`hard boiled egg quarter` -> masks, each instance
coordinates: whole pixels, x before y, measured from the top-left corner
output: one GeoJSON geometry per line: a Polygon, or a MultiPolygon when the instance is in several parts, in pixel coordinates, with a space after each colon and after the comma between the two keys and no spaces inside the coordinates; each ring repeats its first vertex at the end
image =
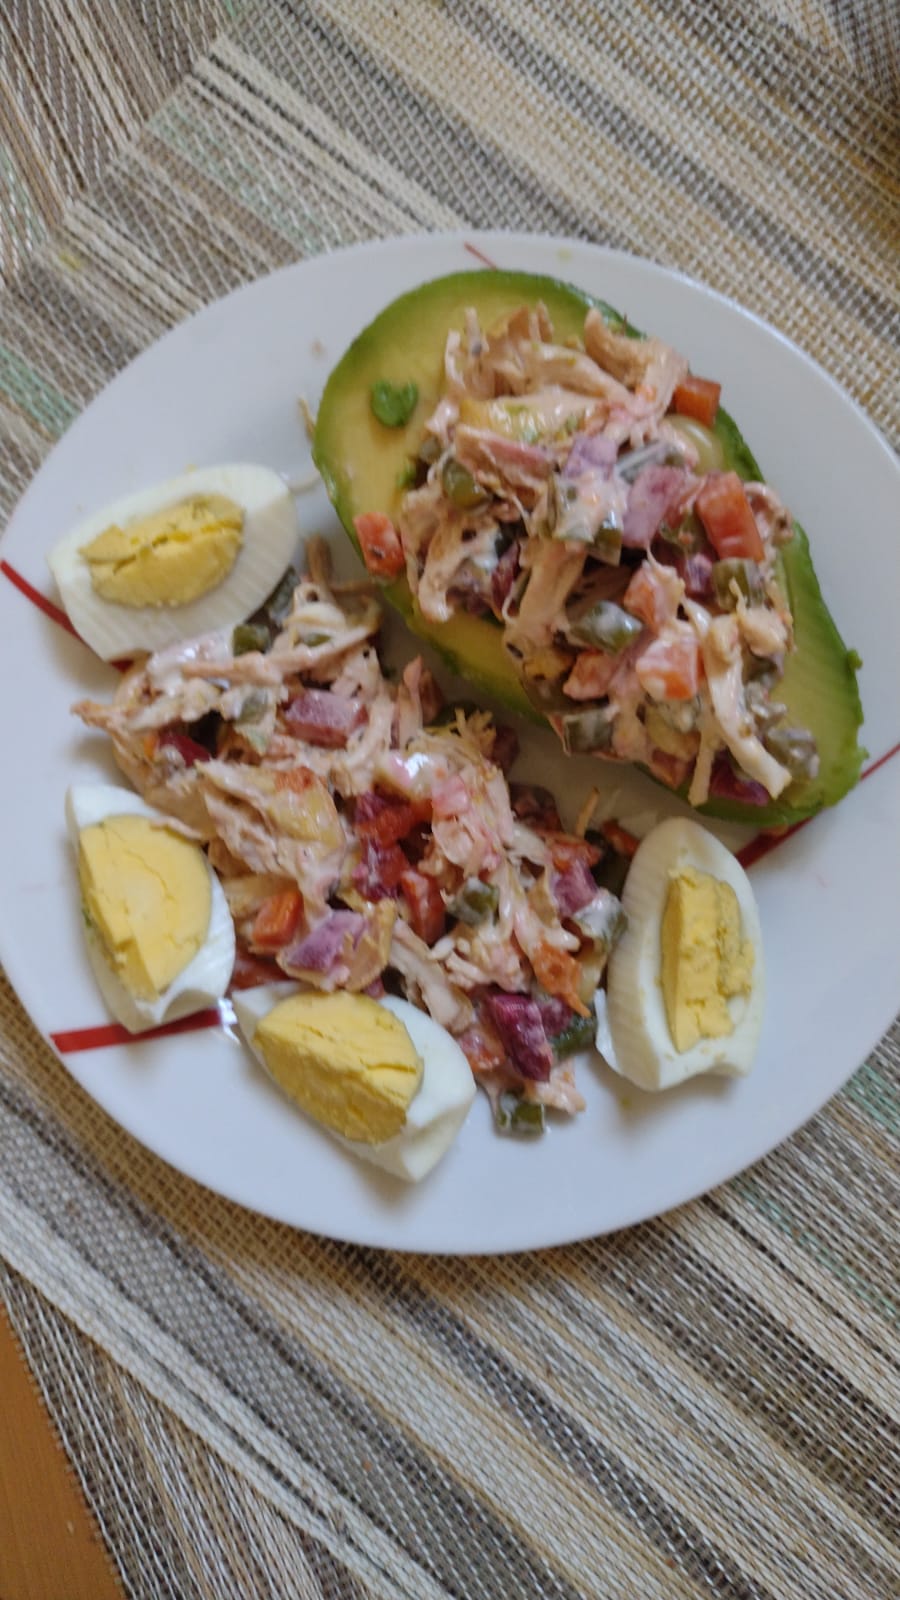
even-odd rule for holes
{"type": "MultiPolygon", "coordinates": [[[[762,937],[756,903],[747,875],[733,855],[707,830],[691,820],[676,818],[664,821],[649,833],[636,850],[621,896],[628,927],[609,957],[607,983],[607,1023],[613,1049],[605,1052],[615,1069],[645,1090],[664,1089],[702,1072],[745,1075],[752,1067],[762,1023],[764,988],[762,937]]],[[[604,1040],[598,1037],[598,1047],[604,1054],[604,1040]]]]}
{"type": "Polygon", "coordinates": [[[110,503],[78,523],[52,550],[48,562],[66,611],[77,632],[103,660],[159,650],[169,643],[234,626],[253,613],[271,593],[293,559],[297,544],[296,510],[290,492],[276,472],[257,464],[230,464],[193,470],[110,503]]]}
{"type": "Polygon", "coordinates": [[[66,824],[77,855],[87,947],[95,979],[112,1014],[134,1034],[200,1010],[221,998],[229,984],[235,955],[234,927],[223,890],[201,847],[174,830],[164,815],[148,806],[137,794],[111,785],[71,786],[66,797],[66,824]]]}
{"type": "Polygon", "coordinates": [[[465,1120],[476,1091],[469,1063],[456,1041],[438,1023],[406,1001],[389,996],[377,1001],[357,994],[326,994],[279,983],[236,992],[233,1001],[241,1030],[258,1061],[288,1096],[355,1155],[412,1183],[423,1179],[449,1148],[465,1120]]]}

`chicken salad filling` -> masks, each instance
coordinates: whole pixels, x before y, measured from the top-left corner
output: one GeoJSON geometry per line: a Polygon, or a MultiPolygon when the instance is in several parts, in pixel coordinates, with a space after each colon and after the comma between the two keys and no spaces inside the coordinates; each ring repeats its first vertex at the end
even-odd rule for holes
{"type": "Polygon", "coordinates": [[[516,753],[515,736],[482,712],[443,707],[440,691],[419,657],[394,682],[384,673],[377,650],[381,612],[367,585],[335,585],[323,543],[310,541],[308,577],[290,577],[251,623],[168,647],[132,666],[109,704],[82,700],[74,709],[86,724],[109,735],[119,767],[144,799],[204,846],[225,891],[237,933],[236,987],[287,977],[327,992],[398,993],[424,1009],[459,1041],[503,1131],[540,1132],[546,1107],[573,1114],[582,1108],[570,1054],[594,1040],[594,995],[624,921],[618,894],[628,842],[566,832],[550,795],[506,776],[516,753]]]}
{"type": "Polygon", "coordinates": [[[369,571],[382,578],[405,574],[422,617],[437,624],[464,610],[496,622],[528,697],[552,724],[567,751],[638,763],[697,805],[718,794],[766,805],[798,777],[815,777],[819,755],[809,730],[790,726],[776,691],[794,646],[792,614],[779,574],[778,550],[793,536],[793,519],[771,488],[711,468],[707,446],[718,403],[718,385],[692,375],[684,358],[659,338],[636,338],[611,328],[597,309],[588,310],[580,341],[558,344],[545,308],[521,307],[485,331],[473,310],[445,342],[443,395],[429,418],[395,524],[379,513],[356,518],[356,530],[369,571]]]}

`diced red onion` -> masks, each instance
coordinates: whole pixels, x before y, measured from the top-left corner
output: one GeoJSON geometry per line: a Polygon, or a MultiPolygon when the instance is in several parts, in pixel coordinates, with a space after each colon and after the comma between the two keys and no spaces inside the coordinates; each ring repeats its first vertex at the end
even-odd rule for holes
{"type": "Polygon", "coordinates": [[[661,523],[676,512],[683,499],[688,483],[687,475],[682,468],[663,465],[650,465],[641,470],[631,487],[623,524],[623,543],[626,547],[648,549],[661,523]]]}
{"type": "Polygon", "coordinates": [[[583,858],[576,858],[561,872],[554,872],[551,883],[552,892],[561,918],[570,917],[590,902],[596,894],[597,886],[583,858]]]}
{"type": "Polygon", "coordinates": [[[314,928],[280,955],[280,965],[288,972],[314,972],[324,974],[331,972],[348,950],[352,951],[364,929],[364,918],[360,913],[348,911],[332,911],[314,928]]]}
{"type": "Polygon", "coordinates": [[[712,573],[713,561],[701,551],[684,558],[681,574],[687,595],[697,599],[708,599],[713,592],[712,573]]]}
{"type": "Polygon", "coordinates": [[[769,804],[771,798],[764,785],[738,773],[727,756],[721,754],[714,760],[710,780],[710,794],[722,798],[732,799],[751,805],[765,806],[769,804]]]}
{"type": "Polygon", "coordinates": [[[548,996],[538,1002],[542,1023],[548,1039],[563,1033],[572,1022],[575,1014],[569,1006],[561,999],[548,996]]]}
{"type": "Polygon", "coordinates": [[[357,700],[325,690],[304,689],[289,702],[284,711],[284,719],[289,731],[313,744],[327,748],[340,748],[345,746],[351,733],[366,721],[366,709],[357,700]]]}
{"type": "Polygon", "coordinates": [[[522,1077],[535,1081],[546,1081],[549,1077],[553,1062],[553,1054],[545,1032],[540,1010],[536,1002],[528,996],[498,992],[487,997],[487,1005],[495,1028],[511,1059],[512,1064],[522,1077]]]}
{"type": "Polygon", "coordinates": [[[613,468],[618,454],[618,447],[614,441],[602,434],[579,433],[576,437],[565,463],[563,470],[566,477],[575,478],[587,472],[613,468]]]}

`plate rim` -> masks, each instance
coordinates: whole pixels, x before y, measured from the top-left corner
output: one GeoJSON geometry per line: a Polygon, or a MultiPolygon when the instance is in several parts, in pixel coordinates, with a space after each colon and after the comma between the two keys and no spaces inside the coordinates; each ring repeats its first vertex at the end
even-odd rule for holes
{"type": "MultiPolygon", "coordinates": [[[[27,517],[30,496],[63,438],[77,438],[80,429],[90,427],[90,414],[96,402],[123,380],[133,381],[133,373],[148,356],[184,336],[185,329],[213,313],[222,314],[243,297],[260,293],[272,279],[295,276],[309,265],[331,259],[387,257],[398,251],[417,251],[422,245],[447,251],[474,243],[483,249],[538,246],[564,252],[586,252],[601,265],[606,260],[699,293],[772,337],[820,383],[824,383],[837,401],[851,412],[894,472],[900,489],[900,464],[881,431],[856,400],[814,358],[774,326],[730,296],[681,271],[628,252],[581,239],[512,230],[456,229],[437,233],[421,232],[359,242],[290,263],[239,286],[184,318],[142,350],[103,386],[49,451],[14,508],[0,541],[0,557],[20,521],[27,517]]],[[[708,1169],[696,1185],[681,1184],[678,1195],[659,1205],[632,1207],[631,1213],[605,1226],[574,1224],[571,1230],[552,1228],[545,1237],[536,1229],[527,1243],[514,1228],[515,1238],[479,1245],[404,1243],[400,1238],[386,1237],[384,1225],[371,1229],[322,1226],[321,1222],[311,1223],[250,1200],[236,1188],[231,1190],[161,1151],[107,1106],[81,1079],[41,1026],[14,976],[16,961],[9,965],[6,929],[0,922],[0,948],[12,987],[37,1031],[76,1081],[126,1132],[164,1162],[214,1194],[283,1223],[341,1242],[414,1254],[485,1255],[560,1247],[650,1220],[692,1200],[740,1174],[793,1136],[846,1084],[892,1024],[893,1018],[879,1026],[861,1058],[846,1070],[837,1085],[829,1081],[814,1105],[807,1104],[789,1125],[779,1125],[779,1132],[738,1165],[724,1156],[711,1177],[708,1169]]],[[[473,271],[488,264],[473,254],[473,271]]]]}

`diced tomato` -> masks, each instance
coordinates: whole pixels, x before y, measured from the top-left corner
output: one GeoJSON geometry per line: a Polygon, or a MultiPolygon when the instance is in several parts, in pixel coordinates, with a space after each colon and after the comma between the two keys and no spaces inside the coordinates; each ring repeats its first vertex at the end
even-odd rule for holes
{"type": "Polygon", "coordinates": [[[683,701],[692,699],[699,687],[701,674],[701,658],[699,642],[687,632],[673,637],[661,637],[651,642],[636,662],[635,670],[639,682],[647,694],[657,701],[683,701]]]}
{"type": "Polygon", "coordinates": [[[389,889],[396,888],[408,864],[405,852],[397,845],[383,846],[373,845],[370,840],[369,849],[374,853],[382,880],[389,889]]]}
{"type": "Polygon", "coordinates": [[[435,880],[412,867],[401,875],[400,885],[410,912],[410,921],[413,931],[427,944],[431,945],[440,937],[444,929],[445,917],[445,908],[440,890],[435,880]]]}
{"type": "Polygon", "coordinates": [[[404,801],[382,812],[364,824],[358,822],[357,827],[360,834],[385,848],[402,840],[411,830],[415,822],[415,816],[412,806],[404,801]]]}
{"type": "Polygon", "coordinates": [[[211,751],[187,734],[171,727],[162,729],[158,738],[158,748],[173,750],[180,756],[187,769],[196,764],[208,761],[212,758],[211,751]]]}
{"type": "Polygon", "coordinates": [[[552,833],[545,837],[552,864],[556,871],[563,872],[580,860],[588,867],[595,865],[600,859],[600,850],[587,839],[561,833],[552,833]]]}
{"type": "Polygon", "coordinates": [[[599,650],[584,650],[577,658],[564,684],[564,693],[574,700],[603,698],[607,692],[621,662],[619,655],[599,650]]]}
{"type": "Polygon", "coordinates": [[[321,781],[318,777],[310,768],[299,765],[291,768],[279,769],[275,774],[275,788],[278,793],[287,792],[303,797],[309,790],[321,785],[321,781]]]}
{"type": "Polygon", "coordinates": [[[246,989],[277,981],[284,981],[285,973],[270,958],[254,955],[239,942],[236,947],[235,960],[229,987],[230,991],[246,989]]]}
{"type": "Polygon", "coordinates": [[[673,408],[676,413],[693,418],[708,427],[712,427],[715,421],[720,399],[721,385],[711,380],[688,374],[681,384],[676,387],[673,396],[673,408]]]}
{"type": "Polygon", "coordinates": [[[672,583],[668,585],[645,560],[635,571],[626,588],[622,602],[625,609],[644,623],[655,632],[659,632],[665,622],[672,619],[677,610],[677,598],[673,606],[672,583]]]}
{"type": "Polygon", "coordinates": [[[259,908],[253,923],[250,942],[255,950],[265,951],[280,949],[293,938],[297,930],[303,908],[302,896],[297,888],[291,887],[267,897],[259,908]]]}
{"type": "Polygon", "coordinates": [[[479,1020],[458,1037],[457,1041],[467,1058],[474,1075],[482,1074],[486,1075],[508,1069],[507,1054],[492,1028],[479,1020]]]}
{"type": "Polygon", "coordinates": [[[431,803],[428,799],[410,801],[397,797],[390,797],[371,792],[359,797],[355,805],[354,824],[357,832],[362,838],[370,839],[381,846],[396,844],[410,833],[414,827],[431,817],[431,803]]]}
{"type": "Polygon", "coordinates": [[[548,942],[542,941],[531,955],[531,961],[537,979],[546,992],[561,999],[582,1017],[590,1014],[581,998],[577,987],[582,972],[579,963],[572,955],[558,949],[548,942]]]}
{"type": "Polygon", "coordinates": [[[417,865],[427,853],[431,843],[432,834],[429,822],[424,821],[417,824],[403,840],[402,852],[412,865],[417,865]]]}
{"type": "Polygon", "coordinates": [[[374,577],[395,578],[405,569],[405,559],[399,533],[390,518],[384,513],[368,512],[354,518],[354,528],[358,537],[364,562],[368,570],[374,577]]]}
{"type": "Polygon", "coordinates": [[[616,852],[630,859],[635,854],[640,840],[614,820],[610,819],[601,823],[600,830],[603,836],[616,852]]]}
{"type": "Polygon", "coordinates": [[[656,747],[651,751],[648,764],[654,775],[673,789],[677,789],[686,781],[692,766],[691,762],[656,747]]]}
{"type": "Polygon", "coordinates": [[[743,558],[758,561],[764,559],[765,549],[743,484],[735,472],[709,474],[696,497],[694,507],[715,550],[720,559],[743,558]]]}

